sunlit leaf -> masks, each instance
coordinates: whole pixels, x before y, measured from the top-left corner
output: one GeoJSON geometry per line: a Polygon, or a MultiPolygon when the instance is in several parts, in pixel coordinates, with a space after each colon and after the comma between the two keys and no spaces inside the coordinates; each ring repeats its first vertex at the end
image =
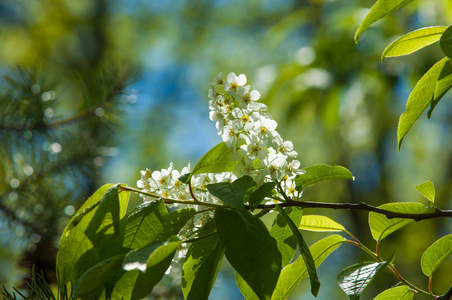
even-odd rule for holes
{"type": "MultiPolygon", "coordinates": [[[[270,230],[270,234],[276,239],[277,245],[282,257],[282,265],[284,266],[291,262],[294,256],[297,245],[297,240],[284,217],[282,215],[278,214],[270,230]]],[[[294,207],[288,207],[284,209],[287,214],[292,220],[295,224],[299,224],[302,217],[302,211],[294,207]]]]}
{"type": "Polygon", "coordinates": [[[421,258],[421,266],[423,273],[427,276],[431,276],[440,265],[449,257],[452,252],[452,233],[439,239],[432,244],[423,254],[421,258]]]}
{"type": "Polygon", "coordinates": [[[103,196],[90,222],[85,230],[85,235],[90,239],[94,246],[100,249],[119,235],[120,225],[120,219],[124,216],[122,215],[126,210],[127,202],[121,203],[117,186],[117,184],[108,189],[103,196]]]}
{"type": "Polygon", "coordinates": [[[387,46],[382,55],[382,59],[385,57],[392,57],[406,55],[410,54],[421,49],[438,41],[444,31],[448,27],[444,26],[433,26],[419,29],[406,34],[398,39],[387,46]]]}
{"type": "MultiPolygon", "coordinates": [[[[369,224],[372,236],[375,240],[379,241],[383,239],[390,234],[410,223],[414,221],[413,219],[396,218],[390,219],[383,215],[373,212],[369,212],[369,224]]],[[[405,213],[420,214],[425,213],[428,209],[423,204],[415,202],[403,202],[399,203],[391,203],[385,204],[378,206],[379,208],[395,212],[405,213]]]]}
{"type": "MultiPolygon", "coordinates": [[[[190,176],[197,174],[204,173],[219,173],[224,172],[231,171],[235,170],[235,163],[232,148],[228,148],[225,142],[222,142],[217,145],[207,152],[198,162],[193,169],[190,176]]],[[[190,180],[187,177],[186,181],[190,180]]]]}
{"type": "Polygon", "coordinates": [[[172,261],[172,257],[168,256],[167,258],[156,265],[148,268],[145,273],[138,270],[126,271],[122,270],[114,276],[116,274],[112,274],[115,278],[105,284],[106,286],[106,295],[110,297],[113,295],[115,299],[142,299],[150,294],[156,284],[160,282],[172,261]]]}
{"type": "Polygon", "coordinates": [[[452,58],[452,26],[449,26],[444,32],[441,37],[440,42],[440,46],[443,52],[450,58],[452,58]]]}
{"type": "Polygon", "coordinates": [[[238,272],[235,272],[235,277],[237,285],[240,291],[245,298],[247,300],[259,300],[259,298],[254,292],[251,288],[246,282],[240,275],[238,272]]]}
{"type": "Polygon", "coordinates": [[[307,268],[310,280],[311,286],[311,293],[316,297],[320,288],[320,282],[318,278],[315,263],[311,253],[305,241],[297,227],[282,208],[277,204],[276,209],[280,214],[285,219],[293,233],[296,238],[300,253],[304,260],[307,268]]]}
{"type": "Polygon", "coordinates": [[[311,231],[330,232],[344,231],[345,229],[342,225],[325,216],[319,215],[304,215],[300,222],[299,229],[311,231]]]}
{"type": "Polygon", "coordinates": [[[72,280],[72,277],[75,264],[80,257],[87,251],[92,248],[92,244],[86,236],[84,232],[94,214],[96,208],[105,193],[114,184],[106,184],[97,190],[79,209],[66,227],[60,239],[60,248],[57,257],[57,275],[59,280],[59,284],[63,285],[72,280]],[[88,208],[93,207],[92,210],[88,208]]]}
{"type": "Polygon", "coordinates": [[[452,65],[450,59],[444,66],[440,73],[438,80],[437,80],[434,94],[433,98],[431,102],[430,108],[428,112],[428,118],[431,118],[432,113],[434,109],[439,102],[445,94],[449,91],[452,86],[452,65]]]}
{"type": "Polygon", "coordinates": [[[444,58],[438,62],[429,70],[423,76],[417,83],[410,95],[407,102],[405,112],[400,116],[397,130],[398,146],[399,153],[404,138],[415,122],[428,106],[431,105],[435,93],[436,85],[442,71],[446,64],[450,64],[448,58],[444,58]]]}
{"type": "Polygon", "coordinates": [[[360,25],[355,33],[355,42],[357,42],[359,35],[372,25],[372,24],[381,19],[387,15],[395,11],[413,1],[414,0],[378,0],[373,6],[370,11],[360,25]]]}
{"type": "Polygon", "coordinates": [[[168,240],[158,241],[153,242],[148,245],[141,248],[130,251],[124,258],[122,265],[123,269],[127,271],[138,269],[144,273],[148,268],[156,265],[162,261],[167,259],[168,255],[169,256],[173,257],[175,252],[177,248],[182,242],[178,239],[174,237],[168,240]]]}
{"type": "Polygon", "coordinates": [[[221,243],[225,248],[225,255],[230,263],[259,297],[261,299],[270,299],[272,293],[276,285],[281,268],[281,255],[278,250],[275,239],[269,233],[264,223],[258,218],[244,210],[239,210],[219,207],[215,211],[215,220],[219,238],[221,243]]]}
{"type": "MultiPolygon", "coordinates": [[[[272,300],[278,300],[287,299],[293,291],[300,283],[304,279],[308,277],[308,272],[303,258],[300,255],[294,262],[284,267],[279,278],[275,289],[272,296],[272,300]]],[[[315,266],[318,267],[326,258],[330,254],[342,244],[345,239],[338,235],[331,235],[313,244],[309,249],[315,262],[315,266]]]]}
{"type": "Polygon", "coordinates": [[[159,200],[143,204],[131,210],[121,222],[124,232],[123,247],[130,249],[137,249],[150,243],[156,239],[163,232],[164,226],[164,217],[167,213],[167,210],[163,202],[159,200]]]}
{"type": "Polygon", "coordinates": [[[221,200],[222,202],[231,207],[239,209],[244,209],[244,198],[246,193],[251,187],[255,186],[255,182],[253,180],[251,176],[245,175],[231,183],[227,182],[223,182],[212,184],[207,185],[207,188],[210,193],[221,200]]]}
{"type": "Polygon", "coordinates": [[[182,290],[186,300],[207,300],[216,279],[224,253],[224,248],[219,241],[217,234],[211,234],[215,232],[216,228],[214,220],[211,220],[202,228],[199,234],[199,237],[208,236],[192,243],[188,250],[182,270],[182,290]]]}
{"type": "Polygon", "coordinates": [[[305,172],[304,174],[300,174],[295,177],[296,190],[300,191],[307,187],[315,184],[320,181],[330,179],[350,179],[354,180],[354,178],[350,171],[344,167],[340,166],[330,166],[323,164],[319,164],[303,168],[305,172]]]}
{"type": "Polygon", "coordinates": [[[415,291],[411,290],[409,286],[403,285],[405,286],[400,286],[388,289],[377,295],[373,300],[409,300],[413,299],[415,291]]]}
{"type": "Polygon", "coordinates": [[[364,290],[371,281],[379,272],[382,268],[386,266],[387,262],[362,262],[348,267],[339,273],[337,277],[337,282],[344,292],[348,295],[351,300],[358,300],[364,290]]]}
{"type": "Polygon", "coordinates": [[[434,203],[435,199],[435,189],[433,183],[429,181],[425,181],[420,185],[415,185],[415,188],[426,198],[431,202],[434,203]]]}

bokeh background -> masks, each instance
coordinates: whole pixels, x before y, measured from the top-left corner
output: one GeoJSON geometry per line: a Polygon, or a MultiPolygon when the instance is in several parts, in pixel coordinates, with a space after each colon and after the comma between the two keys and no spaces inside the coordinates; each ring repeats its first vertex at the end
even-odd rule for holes
{"type": "MultiPolygon", "coordinates": [[[[211,80],[220,72],[245,73],[252,87],[259,90],[284,139],[293,141],[303,166],[321,163],[346,166],[356,177],[354,182],[336,181],[322,183],[305,191],[304,200],[331,202],[366,202],[373,205],[404,201],[424,201],[413,186],[429,179],[436,185],[438,208],[451,208],[452,175],[451,106],[450,95],[445,96],[429,121],[424,114],[405,139],[401,153],[397,153],[396,132],[398,118],[415,83],[443,55],[438,45],[433,45],[410,56],[380,60],[381,53],[388,44],[403,34],[423,26],[446,25],[452,23],[452,3],[446,0],[419,0],[378,22],[361,36],[358,45],[353,40],[354,32],[373,4],[374,0],[192,0],[109,0],[51,0],[15,1],[1,0],[0,5],[0,72],[2,76],[0,91],[0,284],[21,287],[33,264],[45,272],[49,281],[54,281],[55,258],[59,235],[71,216],[87,197],[105,182],[124,182],[134,187],[141,170],[167,168],[172,161],[179,170],[189,162],[193,164],[206,152],[221,140],[208,116],[207,93],[211,80]]],[[[383,257],[388,257],[394,252],[398,269],[406,278],[422,288],[427,289],[427,278],[422,274],[419,262],[423,251],[436,239],[452,231],[451,220],[438,219],[414,223],[386,238],[382,244],[383,257]]],[[[318,299],[347,299],[334,280],[345,266],[371,259],[351,245],[343,245],[318,269],[322,286],[318,299]]],[[[375,247],[367,223],[367,213],[310,209],[303,213],[324,214],[341,223],[367,245],[375,247]]],[[[235,284],[231,269],[225,261],[212,293],[212,299],[238,299],[242,297],[235,284]]],[[[443,294],[452,283],[450,259],[435,274],[434,293],[443,294]]],[[[388,272],[381,274],[365,292],[364,298],[369,299],[398,282],[388,272]]],[[[166,278],[153,293],[152,298],[181,298],[176,279],[166,278]]],[[[309,282],[304,281],[290,299],[310,299],[309,282]]],[[[310,244],[322,238],[322,234],[304,233],[310,244]]],[[[139,197],[134,197],[131,203],[139,203],[139,197]]]]}

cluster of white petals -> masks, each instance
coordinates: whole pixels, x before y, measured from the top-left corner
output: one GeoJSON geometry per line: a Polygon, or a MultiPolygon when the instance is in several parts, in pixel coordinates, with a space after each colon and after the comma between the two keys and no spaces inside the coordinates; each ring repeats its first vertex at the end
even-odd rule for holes
{"type": "MultiPolygon", "coordinates": [[[[243,73],[238,76],[234,73],[228,74],[225,80],[221,73],[214,79],[208,94],[210,111],[209,118],[216,123],[218,133],[226,144],[232,150],[236,165],[235,172],[194,174],[191,178],[191,192],[188,185],[180,181],[180,176],[192,172],[190,164],[179,171],[174,169],[172,162],[168,168],[153,172],[148,169],[141,171],[141,178],[136,185],[144,191],[159,197],[177,200],[194,200],[210,203],[220,204],[220,200],[209,193],[206,185],[223,182],[231,182],[245,175],[251,176],[258,187],[267,182],[278,181],[285,194],[293,198],[297,198],[301,195],[295,190],[294,178],[298,174],[302,174],[300,163],[296,158],[298,154],[294,149],[292,141],[284,141],[276,130],[278,124],[269,114],[265,113],[267,106],[259,101],[261,94],[256,90],[252,90],[250,85],[246,85],[247,79],[243,73]]],[[[181,238],[188,238],[196,228],[201,228],[212,216],[211,211],[196,215],[179,234],[181,238]]],[[[187,249],[180,251],[173,262],[177,264],[187,249]]],[[[206,208],[193,205],[198,211],[206,208]]],[[[276,197],[283,198],[278,190],[276,197]]],[[[146,202],[148,197],[143,197],[146,202]]]]}
{"type": "Polygon", "coordinates": [[[224,80],[221,72],[213,81],[208,94],[210,111],[209,116],[210,120],[214,121],[219,134],[228,147],[233,149],[234,157],[237,162],[235,171],[216,174],[196,174],[191,181],[193,195],[190,192],[187,184],[182,183],[178,178],[182,175],[191,172],[190,164],[180,171],[174,169],[172,162],[168,169],[152,172],[147,169],[141,172],[141,178],[137,183],[138,187],[146,191],[165,198],[180,200],[190,200],[194,195],[197,200],[204,202],[219,203],[219,200],[212,196],[207,190],[206,185],[221,182],[231,182],[244,175],[248,175],[252,177],[258,187],[266,182],[279,181],[288,196],[297,196],[294,187],[294,176],[304,173],[300,168],[300,163],[296,158],[298,154],[294,149],[292,141],[284,141],[276,130],[277,122],[266,112],[267,106],[259,101],[261,94],[256,90],[252,90],[250,85],[246,85],[247,79],[244,74],[229,73],[224,80]]]}
{"type": "Polygon", "coordinates": [[[250,174],[258,186],[265,182],[274,180],[281,181],[286,189],[286,194],[294,194],[292,178],[303,172],[300,168],[300,163],[296,158],[298,154],[294,149],[292,141],[284,141],[276,130],[278,124],[269,114],[265,113],[267,106],[259,102],[260,94],[257,90],[252,90],[250,85],[246,85],[246,77],[243,73],[238,76],[234,73],[228,74],[225,80],[220,72],[215,79],[209,91],[209,99],[210,119],[216,122],[216,127],[224,142],[234,150],[235,158],[240,161],[237,165],[235,174],[239,177],[250,174]]]}

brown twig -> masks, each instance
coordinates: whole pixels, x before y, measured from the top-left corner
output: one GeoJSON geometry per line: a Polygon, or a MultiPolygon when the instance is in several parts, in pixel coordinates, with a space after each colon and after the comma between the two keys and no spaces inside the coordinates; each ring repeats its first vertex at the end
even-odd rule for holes
{"type": "MultiPolygon", "coordinates": [[[[419,221],[429,219],[443,217],[452,217],[452,210],[446,210],[436,209],[435,212],[429,213],[423,213],[419,214],[411,213],[403,213],[391,211],[379,208],[368,204],[363,202],[355,203],[327,203],[323,202],[301,201],[291,201],[289,202],[277,204],[283,207],[287,207],[291,206],[305,208],[323,208],[332,209],[355,210],[360,210],[369,211],[385,215],[389,219],[397,218],[412,219],[415,221],[419,221]]],[[[256,208],[263,209],[274,209],[276,206],[276,204],[264,205],[260,205],[256,208]]]]}

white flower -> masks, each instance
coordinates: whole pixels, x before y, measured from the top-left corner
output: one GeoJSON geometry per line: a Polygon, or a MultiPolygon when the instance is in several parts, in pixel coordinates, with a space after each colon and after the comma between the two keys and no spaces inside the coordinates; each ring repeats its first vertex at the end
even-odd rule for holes
{"type": "Polygon", "coordinates": [[[272,139],[275,134],[276,134],[275,130],[277,126],[277,122],[271,119],[263,117],[261,117],[259,121],[255,122],[254,129],[253,127],[253,132],[258,135],[260,139],[272,139]]]}
{"type": "Polygon", "coordinates": [[[266,158],[268,153],[266,149],[267,144],[267,140],[260,140],[256,135],[252,135],[247,138],[247,144],[241,146],[241,150],[242,154],[247,155],[248,155],[250,159],[254,160],[254,159],[258,158],[262,160],[266,158]]]}
{"type": "Polygon", "coordinates": [[[223,140],[227,145],[229,147],[233,147],[235,148],[238,139],[240,135],[240,129],[241,131],[240,125],[241,125],[239,120],[235,120],[230,123],[229,124],[224,126],[223,131],[221,135],[223,140]]]}
{"type": "Polygon", "coordinates": [[[215,85],[218,84],[223,84],[223,76],[221,71],[213,81],[214,86],[215,85]]]}
{"type": "Polygon", "coordinates": [[[274,141],[276,145],[277,151],[282,153],[286,155],[290,158],[294,158],[299,154],[295,151],[294,150],[293,143],[290,141],[284,141],[279,134],[275,134],[277,135],[274,135],[274,141]]]}
{"type": "Polygon", "coordinates": [[[151,187],[155,190],[166,190],[172,186],[173,182],[172,178],[171,177],[171,173],[173,169],[173,164],[171,161],[169,169],[163,169],[160,171],[154,171],[152,174],[152,181],[150,181],[151,187]]]}
{"type": "Polygon", "coordinates": [[[251,102],[259,100],[261,95],[260,94],[257,90],[254,90],[250,91],[251,88],[249,85],[242,87],[239,88],[238,93],[240,96],[242,102],[238,105],[243,108],[248,108],[248,106],[251,102]]]}
{"type": "Polygon", "coordinates": [[[275,180],[281,179],[282,175],[286,169],[287,160],[287,156],[281,153],[276,153],[274,149],[270,147],[269,152],[269,154],[265,164],[271,178],[275,180]]]}
{"type": "Polygon", "coordinates": [[[239,87],[244,86],[246,83],[246,77],[244,74],[240,74],[238,77],[235,73],[232,72],[227,75],[227,80],[225,81],[223,81],[223,86],[225,91],[230,91],[231,89],[232,93],[233,93],[238,91],[239,87]]]}

